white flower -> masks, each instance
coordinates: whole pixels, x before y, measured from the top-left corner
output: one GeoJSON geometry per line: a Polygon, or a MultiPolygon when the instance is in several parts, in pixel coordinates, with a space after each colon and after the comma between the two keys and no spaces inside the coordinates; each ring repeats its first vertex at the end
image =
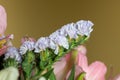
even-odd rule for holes
{"type": "Polygon", "coordinates": [[[31,41],[26,41],[21,45],[20,50],[20,54],[23,55],[28,51],[30,51],[34,50],[35,46],[35,42],[31,41]]]}
{"type": "Polygon", "coordinates": [[[60,35],[58,31],[57,31],[53,33],[48,37],[57,45],[59,45],[56,47],[55,54],[59,53],[58,52],[59,48],[57,47],[60,46],[61,46],[67,49],[69,48],[69,46],[67,38],[64,36],[60,35]]]}
{"type": "Polygon", "coordinates": [[[7,50],[7,52],[5,54],[5,59],[4,57],[5,60],[9,58],[14,58],[16,61],[21,62],[21,60],[22,62],[21,57],[19,53],[17,48],[13,47],[9,47],[7,50]]]}
{"type": "Polygon", "coordinates": [[[46,49],[46,47],[47,49],[49,45],[49,41],[48,37],[42,37],[40,38],[39,38],[37,42],[35,44],[35,52],[39,53],[40,52],[46,49]]]}
{"type": "Polygon", "coordinates": [[[50,39],[54,41],[57,45],[62,46],[67,49],[69,48],[69,46],[67,38],[64,36],[60,35],[58,31],[57,31],[53,33],[49,36],[50,39]]]}
{"type": "Polygon", "coordinates": [[[76,39],[78,37],[77,32],[77,30],[74,23],[69,23],[71,24],[64,25],[60,30],[60,35],[67,36],[67,35],[71,38],[75,38],[76,39]]]}
{"type": "Polygon", "coordinates": [[[55,50],[57,46],[58,45],[54,43],[56,42],[53,42],[49,37],[49,46],[47,46],[51,49],[55,50]]]}
{"type": "Polygon", "coordinates": [[[76,25],[76,29],[78,30],[78,34],[83,36],[84,35],[88,36],[89,37],[91,32],[93,31],[92,26],[94,25],[91,21],[87,21],[81,20],[77,22],[76,25]]]}
{"type": "Polygon", "coordinates": [[[52,40],[48,37],[42,37],[40,38],[39,38],[35,45],[35,52],[38,53],[45,50],[47,48],[49,48],[55,50],[56,55],[58,52],[58,45],[52,40]],[[57,51],[56,52],[56,50],[57,50],[57,51]]]}

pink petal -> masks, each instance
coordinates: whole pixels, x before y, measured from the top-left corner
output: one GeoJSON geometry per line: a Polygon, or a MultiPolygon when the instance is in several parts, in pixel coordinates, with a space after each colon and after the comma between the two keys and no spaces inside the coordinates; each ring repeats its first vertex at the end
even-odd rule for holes
{"type": "Polygon", "coordinates": [[[25,36],[21,39],[21,43],[24,43],[26,41],[31,41],[35,42],[35,39],[27,36],[25,36]]]}
{"type": "Polygon", "coordinates": [[[105,80],[105,77],[104,79],[107,69],[104,63],[97,61],[93,63],[92,63],[87,70],[86,79],[87,80],[105,80]]]}
{"type": "Polygon", "coordinates": [[[77,61],[77,65],[80,66],[86,73],[86,71],[88,67],[88,63],[87,58],[84,54],[78,53],[77,61]]]}
{"type": "Polygon", "coordinates": [[[69,61],[70,60],[72,55],[71,54],[73,53],[69,53],[65,55],[66,61],[69,61]]]}
{"type": "Polygon", "coordinates": [[[6,29],[7,23],[7,19],[6,12],[3,6],[0,5],[0,34],[4,34],[4,33],[6,29]]]}
{"type": "Polygon", "coordinates": [[[7,48],[7,46],[3,46],[0,50],[0,56],[4,54],[6,52],[7,48]]]}
{"type": "Polygon", "coordinates": [[[53,67],[54,67],[54,72],[56,76],[56,79],[59,80],[63,80],[65,76],[66,72],[66,70],[65,70],[67,66],[66,60],[67,59],[63,58],[61,60],[55,63],[53,67]]]}
{"type": "Polygon", "coordinates": [[[82,44],[81,46],[79,46],[76,48],[75,49],[79,52],[77,53],[81,53],[85,55],[86,55],[87,50],[86,49],[82,44]]]}

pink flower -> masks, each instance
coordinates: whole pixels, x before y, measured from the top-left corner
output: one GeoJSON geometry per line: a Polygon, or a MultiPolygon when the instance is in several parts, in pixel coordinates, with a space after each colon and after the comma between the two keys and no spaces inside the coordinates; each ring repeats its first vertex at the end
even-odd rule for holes
{"type": "Polygon", "coordinates": [[[26,36],[24,36],[21,40],[22,45],[25,41],[30,41],[34,42],[37,41],[33,38],[26,36]]]}
{"type": "Polygon", "coordinates": [[[3,35],[6,29],[7,25],[7,19],[6,12],[3,6],[0,5],[0,34],[3,35]]]}
{"type": "Polygon", "coordinates": [[[6,44],[6,40],[3,40],[4,33],[6,29],[7,25],[7,17],[6,12],[3,6],[0,5],[0,56],[4,54],[6,51],[8,46],[4,45],[5,42],[6,44]]]}
{"type": "Polygon", "coordinates": [[[78,61],[77,65],[81,67],[86,74],[85,79],[88,80],[105,80],[105,76],[107,69],[105,65],[103,65],[105,64],[99,61],[96,61],[91,64],[88,66],[87,58],[86,55],[79,53],[78,54],[78,58],[77,63],[78,61]]]}
{"type": "Polygon", "coordinates": [[[74,52],[68,54],[64,57],[58,62],[55,63],[54,68],[54,72],[56,76],[57,80],[62,80],[66,79],[67,80],[71,70],[72,65],[75,63],[76,65],[75,74],[76,72],[75,76],[75,80],[76,80],[78,76],[79,76],[81,72],[85,72],[86,73],[85,76],[85,80],[105,80],[105,76],[107,69],[105,65],[103,65],[105,64],[99,61],[96,61],[90,65],[88,67],[88,63],[86,55],[86,48],[83,46],[78,46],[80,47],[76,48],[77,52],[77,55],[76,52],[72,51],[74,52]]]}
{"type": "Polygon", "coordinates": [[[9,35],[0,39],[0,56],[4,54],[6,52],[7,48],[12,46],[11,39],[13,39],[13,35],[9,35]]]}

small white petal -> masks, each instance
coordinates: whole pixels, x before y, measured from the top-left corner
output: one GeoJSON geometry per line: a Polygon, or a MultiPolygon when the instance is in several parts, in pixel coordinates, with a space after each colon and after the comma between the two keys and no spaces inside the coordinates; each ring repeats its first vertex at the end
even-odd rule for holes
{"type": "Polygon", "coordinates": [[[69,23],[71,24],[64,25],[60,30],[60,35],[67,36],[67,35],[71,38],[75,38],[76,39],[78,37],[77,32],[77,30],[74,23],[69,23]]]}
{"type": "Polygon", "coordinates": [[[59,47],[57,46],[54,52],[56,55],[57,55],[59,51],[59,47]]]}
{"type": "Polygon", "coordinates": [[[47,47],[48,49],[49,43],[49,39],[46,37],[42,37],[39,39],[38,40],[35,45],[35,52],[39,52],[45,50],[47,47]]]}
{"type": "Polygon", "coordinates": [[[34,50],[35,46],[35,43],[32,41],[25,41],[20,47],[20,54],[22,55],[26,53],[27,51],[31,51],[34,50]]]}
{"type": "Polygon", "coordinates": [[[17,49],[14,47],[10,47],[6,50],[8,51],[5,53],[5,59],[4,57],[5,60],[9,58],[14,58],[16,61],[21,62],[22,61],[21,58],[20,53],[19,55],[18,49],[17,49]]]}
{"type": "Polygon", "coordinates": [[[69,46],[67,38],[65,36],[61,36],[58,31],[57,31],[53,33],[48,37],[53,41],[57,44],[57,45],[62,46],[67,49],[69,48],[69,46]]]}
{"type": "Polygon", "coordinates": [[[35,48],[34,52],[36,53],[40,53],[40,49],[36,48],[35,48]]]}
{"type": "Polygon", "coordinates": [[[56,48],[56,44],[50,39],[49,40],[49,48],[54,49],[56,48]]]}
{"type": "Polygon", "coordinates": [[[89,37],[91,32],[93,31],[92,26],[94,25],[91,21],[87,21],[81,20],[77,22],[76,25],[76,29],[78,29],[78,34],[83,35],[81,36],[85,35],[89,37]]]}
{"type": "Polygon", "coordinates": [[[26,48],[28,47],[21,46],[19,50],[20,50],[20,54],[23,55],[26,53],[28,49],[26,48]]]}

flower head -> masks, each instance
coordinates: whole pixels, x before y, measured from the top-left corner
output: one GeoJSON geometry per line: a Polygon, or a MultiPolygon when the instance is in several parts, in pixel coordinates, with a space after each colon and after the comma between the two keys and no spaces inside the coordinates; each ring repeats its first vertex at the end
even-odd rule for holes
{"type": "Polygon", "coordinates": [[[46,47],[47,49],[49,45],[49,41],[48,37],[42,37],[40,38],[39,38],[37,42],[35,44],[35,52],[39,53],[40,52],[46,49],[46,47]]]}
{"type": "Polygon", "coordinates": [[[53,40],[48,37],[42,37],[39,39],[38,40],[35,44],[35,52],[38,53],[45,50],[45,49],[49,48],[56,51],[53,52],[57,54],[58,52],[58,46],[53,40]]]}
{"type": "Polygon", "coordinates": [[[49,37],[52,41],[53,39],[53,43],[54,42],[58,45],[63,47],[67,49],[69,48],[69,46],[67,38],[65,36],[61,36],[57,30],[56,32],[52,33],[49,37]]]}
{"type": "Polygon", "coordinates": [[[55,54],[58,54],[59,50],[59,46],[61,46],[65,48],[66,49],[70,48],[69,47],[69,44],[67,38],[66,37],[59,34],[59,31],[57,31],[53,33],[49,36],[50,40],[51,40],[56,44],[52,45],[55,47],[55,54]]]}
{"type": "Polygon", "coordinates": [[[74,23],[69,23],[71,24],[64,25],[60,30],[60,34],[64,36],[69,36],[71,38],[75,38],[76,39],[78,37],[77,32],[77,30],[74,23]]]}
{"type": "Polygon", "coordinates": [[[5,59],[4,57],[5,60],[9,58],[14,58],[16,61],[21,62],[21,57],[18,51],[19,50],[14,47],[10,47],[6,50],[8,51],[5,53],[5,59]]]}
{"type": "Polygon", "coordinates": [[[23,55],[28,51],[30,51],[34,50],[35,44],[35,42],[31,41],[26,41],[21,45],[19,51],[20,49],[20,54],[23,55]]]}
{"type": "Polygon", "coordinates": [[[77,32],[79,35],[83,35],[81,36],[85,35],[89,37],[91,32],[93,31],[92,26],[94,25],[91,21],[87,21],[81,20],[77,22],[76,25],[76,29],[79,31],[77,32]]]}

